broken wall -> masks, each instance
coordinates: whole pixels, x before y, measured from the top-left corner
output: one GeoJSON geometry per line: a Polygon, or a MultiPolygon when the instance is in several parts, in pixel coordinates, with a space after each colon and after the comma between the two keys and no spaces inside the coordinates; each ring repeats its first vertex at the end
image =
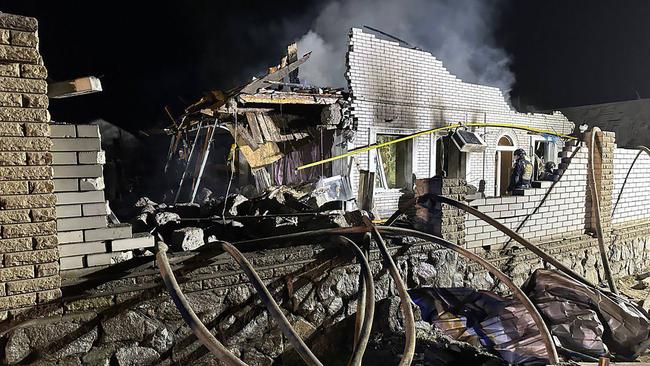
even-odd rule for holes
{"type": "Polygon", "coordinates": [[[60,262],[60,270],[66,270],[109,265],[132,258],[132,250],[154,246],[154,240],[150,234],[133,236],[131,225],[127,224],[109,223],[108,217],[109,213],[104,191],[103,165],[105,164],[105,155],[101,147],[101,137],[98,125],[51,124],[52,160],[54,175],[54,191],[57,198],[56,206],[60,262]]]}
{"type": "MultiPolygon", "coordinates": [[[[551,114],[526,114],[516,112],[509,106],[500,90],[493,87],[467,83],[450,74],[440,61],[428,52],[401,46],[396,42],[380,39],[359,29],[352,29],[347,60],[347,77],[351,94],[351,114],[357,127],[356,137],[349,150],[375,142],[377,134],[404,135],[456,123],[505,123],[521,125],[567,134],[573,131],[574,125],[558,112],[551,114]]],[[[484,153],[469,153],[466,181],[477,187],[481,179],[486,179],[486,194],[493,195],[495,183],[495,155],[497,142],[501,136],[507,135],[513,140],[515,147],[522,147],[531,153],[532,138],[527,132],[505,128],[480,128],[473,128],[483,136],[489,147],[484,153]]],[[[412,171],[419,178],[431,177],[436,174],[434,169],[436,136],[426,135],[413,139],[412,171]]],[[[375,190],[376,209],[383,215],[389,215],[395,211],[400,194],[398,190],[381,190],[375,190]]],[[[359,164],[359,168],[374,171],[376,149],[353,157],[359,164]]],[[[354,168],[351,179],[353,190],[357,190],[359,175],[354,168]]],[[[557,152],[563,147],[558,141],[557,152]]]]}
{"type": "MultiPolygon", "coordinates": [[[[586,224],[586,206],[588,149],[585,145],[578,147],[576,141],[568,141],[562,153],[563,168],[557,182],[546,181],[542,182],[535,182],[535,187],[521,191],[519,196],[498,197],[473,200],[470,205],[496,219],[509,228],[518,232],[525,238],[531,240],[546,240],[550,237],[569,233],[580,234],[584,232],[586,224]]],[[[472,248],[485,247],[494,250],[500,249],[510,241],[506,235],[485,222],[469,215],[465,224],[467,247],[472,248]]]]}
{"type": "Polygon", "coordinates": [[[51,161],[48,120],[47,73],[38,49],[37,19],[0,13],[0,236],[0,320],[19,312],[23,309],[52,301],[61,296],[55,216],[51,161]]]}

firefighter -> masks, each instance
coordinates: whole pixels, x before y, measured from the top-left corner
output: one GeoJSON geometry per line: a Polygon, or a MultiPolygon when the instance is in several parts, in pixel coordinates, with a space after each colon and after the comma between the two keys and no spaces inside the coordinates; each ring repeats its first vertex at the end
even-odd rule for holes
{"type": "Polygon", "coordinates": [[[538,179],[541,181],[553,181],[555,167],[555,163],[551,161],[545,163],[544,167],[544,171],[539,175],[538,179]]]}
{"type": "Polygon", "coordinates": [[[521,188],[525,189],[531,187],[531,181],[533,173],[533,166],[531,162],[527,159],[525,150],[520,148],[514,151],[514,155],[516,159],[512,172],[510,182],[508,189],[508,192],[512,192],[516,189],[521,188]]]}

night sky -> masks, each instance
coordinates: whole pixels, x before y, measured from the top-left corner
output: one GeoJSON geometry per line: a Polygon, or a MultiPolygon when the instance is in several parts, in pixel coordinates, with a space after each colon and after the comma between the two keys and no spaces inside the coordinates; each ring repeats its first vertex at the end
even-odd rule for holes
{"type": "MultiPolygon", "coordinates": [[[[37,17],[40,23],[41,50],[52,79],[61,80],[88,75],[101,76],[105,92],[99,94],[51,102],[51,111],[56,121],[85,122],[100,117],[134,132],[140,129],[166,125],[163,107],[168,104],[175,113],[180,113],[185,104],[198,99],[205,90],[233,88],[278,61],[288,44],[308,31],[323,2],[319,1],[276,2],[268,1],[210,1],[206,0],[180,1],[72,1],[0,0],[0,11],[37,17]]],[[[496,31],[497,42],[510,54],[516,81],[510,97],[514,105],[523,108],[530,106],[541,109],[650,97],[650,1],[576,1],[556,0],[500,1],[501,14],[496,31]]]]}

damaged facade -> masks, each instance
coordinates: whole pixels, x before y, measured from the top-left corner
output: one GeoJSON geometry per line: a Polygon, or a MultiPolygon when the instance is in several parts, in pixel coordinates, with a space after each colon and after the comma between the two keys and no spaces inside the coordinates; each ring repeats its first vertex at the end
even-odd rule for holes
{"type": "MultiPolygon", "coordinates": [[[[171,119],[167,173],[176,179],[160,203],[144,198],[137,203],[140,214],[128,224],[118,224],[109,214],[103,193],[100,145],[96,127],[53,124],[48,128],[45,70],[37,52],[36,19],[0,14],[0,114],[3,181],[1,187],[0,304],[3,363],[15,364],[39,361],[85,364],[218,364],[214,356],[202,345],[172,301],[159,273],[161,258],[154,262],[154,237],[170,244],[169,263],[194,313],[232,354],[250,365],[302,364],[292,343],[258,297],[259,293],[234,259],[214,247],[222,240],[253,242],[237,243],[283,310],[289,324],[324,364],[343,364],[357,348],[354,321],[361,299],[363,270],[350,253],[317,236],[261,242],[266,237],[326,228],[368,230],[372,225],[357,208],[367,209],[375,220],[386,220],[398,209],[405,210],[394,225],[432,233],[460,249],[383,231],[397,270],[391,274],[379,238],[348,235],[365,248],[377,303],[371,337],[363,363],[398,364],[411,329],[400,310],[398,278],[403,278],[413,298],[447,302],[468,289],[417,296],[419,288],[471,288],[499,292],[507,309],[513,289],[465,254],[477,255],[508,275],[531,298],[543,302],[549,295],[536,289],[534,280],[560,273],[543,270],[551,266],[506,233],[450,204],[418,201],[412,209],[403,205],[414,197],[432,194],[463,201],[520,234],[563,266],[596,285],[606,282],[598,246],[599,235],[606,241],[611,273],[617,278],[646,272],[650,246],[648,195],[642,188],[650,177],[646,168],[648,156],[616,146],[614,133],[591,131],[580,137],[563,114],[525,114],[512,111],[497,88],[466,83],[451,75],[433,55],[353,28],[347,60],[348,92],[302,85],[295,74],[303,59],[292,46],[282,63],[248,85],[226,92],[213,92],[171,119]],[[505,190],[515,148],[522,148],[542,161],[558,163],[552,178],[506,195],[505,190]],[[462,152],[450,135],[465,128],[479,137],[479,151],[462,152]],[[461,125],[392,143],[395,139],[457,124],[461,125]],[[303,167],[329,158],[326,163],[303,167]]],[[[445,364],[460,362],[491,365],[522,361],[499,352],[501,344],[485,344],[466,334],[459,342],[440,332],[462,316],[458,314],[436,314],[414,306],[418,332],[414,363],[445,364]]],[[[647,313],[627,300],[621,300],[635,326],[614,329],[601,315],[619,315],[618,309],[594,309],[597,348],[580,350],[589,362],[603,355],[631,359],[644,348],[635,341],[648,335],[647,313]],[[612,336],[615,330],[630,336],[634,344],[624,344],[612,336]]],[[[514,338],[535,341],[530,361],[548,363],[541,333],[519,307],[510,318],[498,312],[496,319],[520,320],[526,327],[514,338]]],[[[560,323],[548,325],[559,347],[575,351],[560,323]]],[[[575,303],[599,294],[598,289],[561,277],[587,289],[575,303]]],[[[571,352],[560,352],[563,359],[576,358],[571,352]]],[[[579,322],[576,329],[593,329],[579,322]]],[[[554,313],[541,311],[549,319],[554,313]]]]}

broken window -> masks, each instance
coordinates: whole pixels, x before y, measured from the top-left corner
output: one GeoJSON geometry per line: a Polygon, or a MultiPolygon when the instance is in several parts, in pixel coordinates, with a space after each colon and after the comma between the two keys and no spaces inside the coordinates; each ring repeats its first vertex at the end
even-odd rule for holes
{"type": "MultiPolygon", "coordinates": [[[[407,188],[411,183],[411,177],[412,171],[411,167],[412,145],[412,140],[407,140],[379,148],[376,157],[377,166],[376,183],[376,187],[387,189],[396,189],[407,188]]],[[[401,137],[398,135],[378,135],[376,139],[377,143],[381,143],[391,141],[401,137]]]]}

